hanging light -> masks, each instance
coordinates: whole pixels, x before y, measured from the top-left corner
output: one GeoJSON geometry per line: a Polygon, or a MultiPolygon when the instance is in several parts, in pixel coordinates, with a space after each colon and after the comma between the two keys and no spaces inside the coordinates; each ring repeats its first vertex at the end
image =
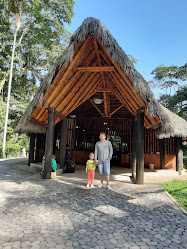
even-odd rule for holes
{"type": "Polygon", "coordinates": [[[74,119],[75,117],[76,119],[76,115],[70,115],[70,118],[74,119]]]}
{"type": "Polygon", "coordinates": [[[94,103],[96,104],[100,104],[104,101],[102,99],[96,98],[95,100],[94,98],[94,103]]]}

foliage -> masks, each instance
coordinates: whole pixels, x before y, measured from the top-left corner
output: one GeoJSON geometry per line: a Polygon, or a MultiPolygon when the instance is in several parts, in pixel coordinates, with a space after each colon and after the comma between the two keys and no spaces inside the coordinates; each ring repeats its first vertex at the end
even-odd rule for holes
{"type": "Polygon", "coordinates": [[[167,90],[170,89],[170,95],[171,93],[171,89],[174,88],[175,90],[175,86],[178,86],[179,81],[186,81],[187,79],[187,62],[185,65],[180,67],[176,66],[170,66],[168,67],[164,66],[160,66],[154,69],[151,73],[153,76],[154,74],[154,81],[150,82],[154,85],[152,86],[158,87],[161,89],[165,89],[167,95],[167,90]]]}
{"type": "Polygon", "coordinates": [[[170,66],[168,67],[164,66],[160,66],[154,69],[151,74],[155,75],[154,76],[154,80],[148,83],[157,88],[164,89],[166,90],[166,94],[161,95],[159,101],[161,103],[167,108],[185,119],[187,118],[187,88],[186,84],[183,84],[183,86],[180,86],[179,82],[182,82],[187,81],[187,62],[185,65],[180,67],[176,66],[170,66]],[[171,89],[176,87],[176,85],[178,89],[172,97],[171,95],[171,89]],[[168,87],[170,90],[170,94],[167,93],[168,87]]]}
{"type": "Polygon", "coordinates": [[[16,135],[13,131],[26,108],[32,99],[35,92],[39,84],[45,76],[54,61],[62,52],[70,38],[70,35],[64,27],[65,22],[70,24],[73,13],[74,0],[5,0],[0,0],[0,69],[0,99],[1,103],[0,110],[1,133],[0,140],[0,149],[2,146],[2,139],[4,126],[5,110],[5,104],[7,96],[9,72],[12,46],[13,42],[13,36],[15,28],[15,22],[19,13],[20,21],[20,27],[17,34],[15,55],[14,62],[10,108],[7,137],[7,150],[12,154],[13,154],[20,150],[23,146],[28,147],[28,138],[24,135],[16,135]],[[15,111],[11,106],[17,106],[15,111]]]}
{"type": "Polygon", "coordinates": [[[161,103],[170,110],[177,114],[185,119],[187,119],[187,86],[184,86],[180,88],[179,89],[173,96],[165,94],[160,97],[159,102],[161,103]]]}
{"type": "Polygon", "coordinates": [[[128,55],[129,58],[133,64],[137,64],[138,60],[133,56],[129,54],[128,55]]]}
{"type": "Polygon", "coordinates": [[[164,189],[168,191],[168,193],[172,195],[172,196],[180,205],[182,207],[187,211],[187,181],[175,180],[174,181],[165,183],[162,183],[161,185],[164,189]]]}

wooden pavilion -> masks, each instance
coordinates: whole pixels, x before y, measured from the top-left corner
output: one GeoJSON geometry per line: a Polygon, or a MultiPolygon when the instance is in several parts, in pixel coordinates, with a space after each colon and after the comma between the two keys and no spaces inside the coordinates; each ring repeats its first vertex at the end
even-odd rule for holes
{"type": "Polygon", "coordinates": [[[20,133],[26,133],[30,135],[30,140],[29,163],[41,161],[43,155],[45,154],[46,158],[44,174],[45,178],[50,178],[51,154],[55,153],[61,168],[64,168],[65,152],[66,143],[70,145],[71,154],[71,158],[80,164],[84,164],[88,157],[88,153],[94,150],[94,145],[98,140],[99,132],[102,131],[106,132],[107,138],[111,140],[114,148],[114,156],[112,160],[112,165],[119,165],[132,168],[132,175],[135,179],[137,184],[143,184],[144,168],[153,163],[156,168],[172,168],[178,170],[181,175],[183,165],[182,138],[187,137],[187,122],[158,103],[150,89],[147,82],[143,78],[136,70],[134,66],[127,56],[110,33],[99,20],[92,18],[87,18],[72,36],[69,45],[62,54],[56,61],[46,77],[37,91],[35,96],[25,113],[18,124],[16,131],[20,133]]]}

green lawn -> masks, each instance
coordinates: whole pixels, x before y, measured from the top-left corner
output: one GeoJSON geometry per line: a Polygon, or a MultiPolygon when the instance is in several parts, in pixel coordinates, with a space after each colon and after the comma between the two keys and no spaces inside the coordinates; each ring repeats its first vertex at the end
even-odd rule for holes
{"type": "Polygon", "coordinates": [[[171,182],[162,183],[160,184],[164,189],[168,191],[168,192],[180,205],[183,209],[187,211],[187,181],[175,180],[171,182]]]}

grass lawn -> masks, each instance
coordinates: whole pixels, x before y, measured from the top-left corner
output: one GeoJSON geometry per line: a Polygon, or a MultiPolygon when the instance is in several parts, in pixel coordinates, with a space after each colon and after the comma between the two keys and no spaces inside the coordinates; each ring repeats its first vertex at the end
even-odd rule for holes
{"type": "Polygon", "coordinates": [[[168,192],[180,205],[183,209],[187,211],[187,181],[177,180],[175,180],[171,182],[162,183],[160,184],[164,189],[168,191],[168,192]]]}

